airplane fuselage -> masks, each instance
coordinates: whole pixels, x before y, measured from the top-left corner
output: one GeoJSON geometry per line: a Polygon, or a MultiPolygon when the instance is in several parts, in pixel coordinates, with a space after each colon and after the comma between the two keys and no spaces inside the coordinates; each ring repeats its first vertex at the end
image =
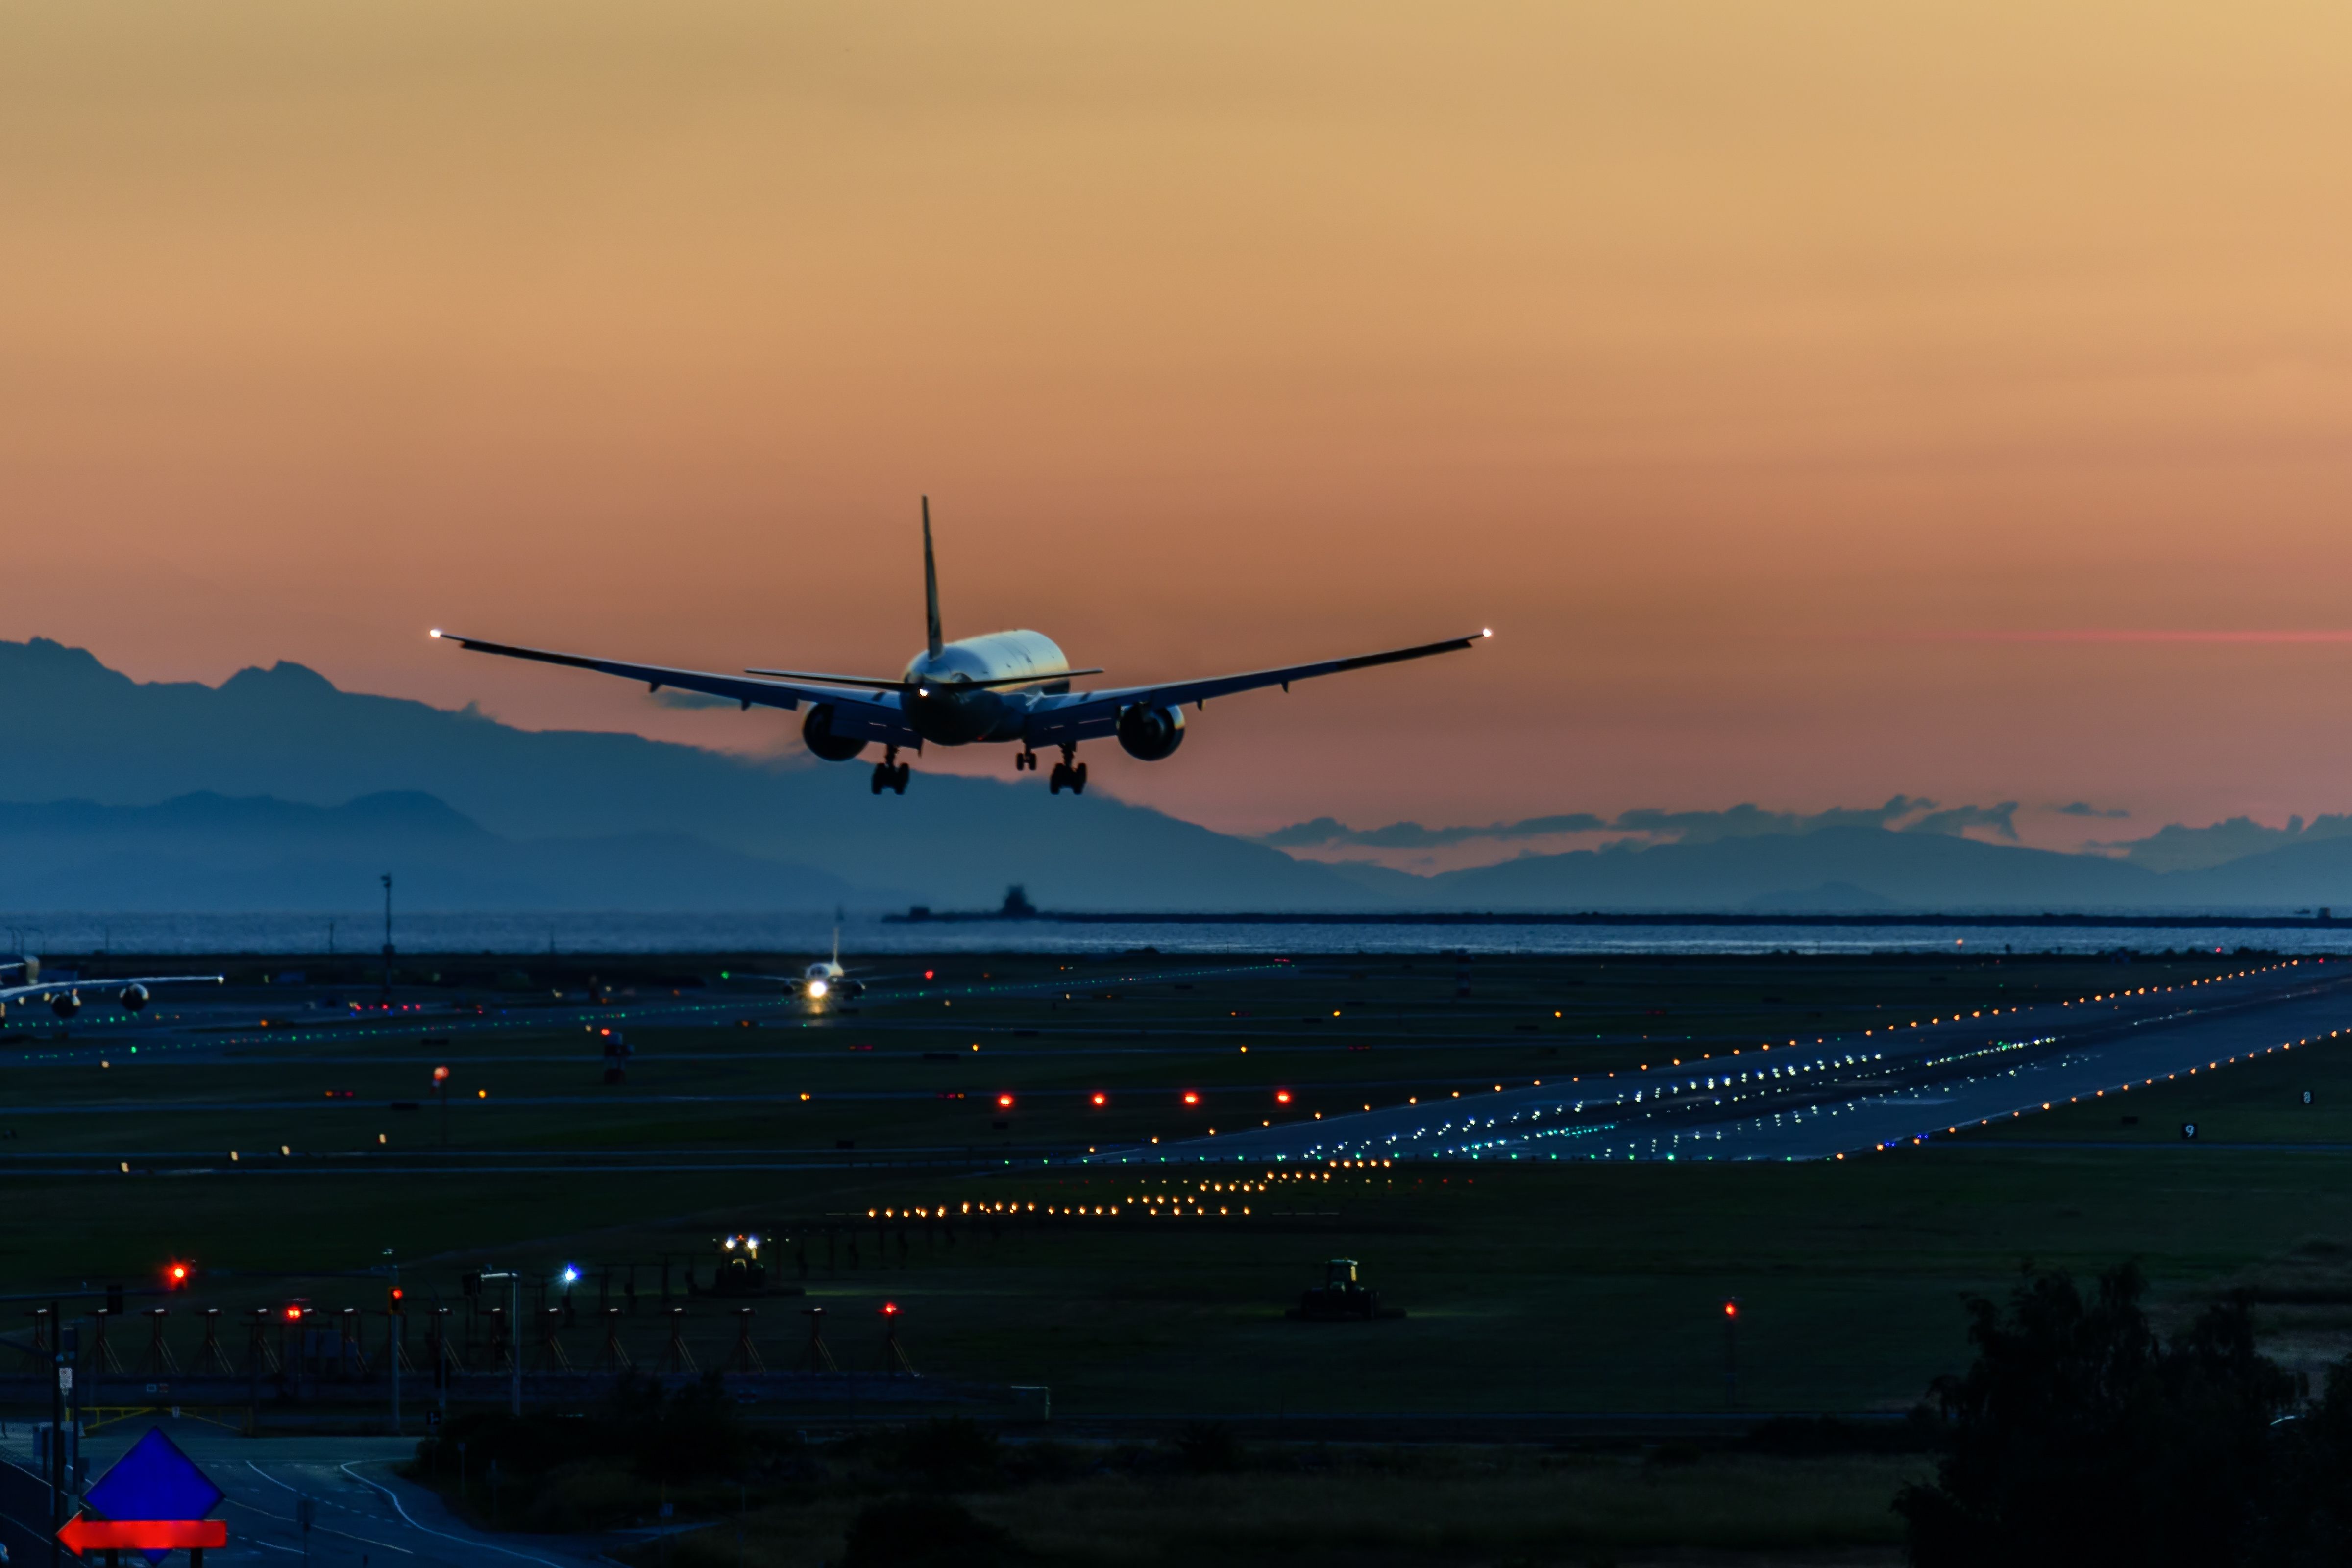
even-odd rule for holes
{"type": "Polygon", "coordinates": [[[904,678],[910,685],[902,699],[908,723],[928,743],[950,746],[1020,741],[1027,714],[1039,696],[1066,694],[1069,689],[1069,663],[1060,647],[1041,633],[1013,629],[946,643],[937,656],[919,652],[907,664],[904,678]],[[1024,679],[1036,684],[972,688],[972,683],[1024,679]]]}

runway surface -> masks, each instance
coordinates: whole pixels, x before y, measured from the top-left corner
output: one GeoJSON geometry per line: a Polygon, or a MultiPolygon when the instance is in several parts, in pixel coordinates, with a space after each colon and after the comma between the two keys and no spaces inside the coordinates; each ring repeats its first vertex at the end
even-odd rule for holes
{"type": "Polygon", "coordinates": [[[1162,1145],[1107,1150],[1081,1163],[1105,1164],[1412,1160],[1813,1160],[1946,1136],[1966,1128],[2099,1095],[2125,1098],[2133,1088],[2352,1033],[2352,963],[2305,959],[2229,979],[2081,1001],[1899,1022],[1865,1033],[1776,1043],[1627,1072],[1456,1096],[1162,1145]]]}

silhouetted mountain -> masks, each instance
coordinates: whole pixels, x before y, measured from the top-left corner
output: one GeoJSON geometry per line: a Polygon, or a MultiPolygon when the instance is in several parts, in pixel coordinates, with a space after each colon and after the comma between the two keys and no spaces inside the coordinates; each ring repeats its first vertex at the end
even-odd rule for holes
{"type": "MultiPolygon", "coordinates": [[[[525,843],[671,833],[780,868],[803,866],[840,879],[866,907],[903,897],[943,907],[993,907],[1009,883],[1023,882],[1043,908],[1360,908],[1381,900],[1331,870],[1099,795],[1050,797],[1042,787],[929,774],[906,797],[870,795],[865,766],[746,759],[616,733],[520,731],[466,710],[453,712],[412,700],[349,693],[298,664],[244,669],[221,685],[134,682],[83,651],[37,639],[0,645],[0,685],[37,706],[42,718],[0,745],[0,799],[148,805],[199,792],[330,806],[389,791],[430,795],[496,837],[525,843]]],[[[643,909],[660,888],[684,898],[684,881],[649,882],[640,897],[622,860],[587,876],[586,908],[643,909]]],[[[710,868],[714,889],[737,889],[750,870],[710,868]]],[[[103,908],[96,892],[50,902],[54,907],[103,908]]],[[[10,888],[0,866],[0,904],[38,902],[10,888]]],[[[354,893],[345,889],[329,902],[348,908],[354,893]]],[[[507,907],[532,907],[519,889],[507,907]]]]}
{"type": "Polygon", "coordinates": [[[143,807],[79,802],[0,805],[0,905],[19,909],[99,909],[125,912],[237,912],[363,907],[379,872],[394,873],[405,907],[442,910],[579,910],[617,907],[644,912],[821,910],[855,897],[858,889],[830,875],[723,850],[686,835],[652,833],[519,843],[492,835],[430,795],[400,791],[366,796],[335,808],[199,793],[143,807]]]}
{"type": "MultiPolygon", "coordinates": [[[[41,639],[0,645],[0,679],[39,716],[0,745],[0,800],[53,804],[0,807],[0,908],[225,910],[354,907],[393,869],[409,908],[457,910],[789,910],[925,902],[939,908],[990,908],[1017,881],[1043,909],[1139,910],[2179,910],[2352,908],[2352,841],[2336,817],[2282,831],[2240,823],[2159,835],[2123,858],[2052,853],[1958,836],[2007,825],[2012,805],[1950,808],[1901,795],[1880,807],[1801,816],[1741,805],[1724,812],[1622,813],[1615,825],[1679,840],[1521,858],[1424,879],[1368,863],[1320,865],[1099,795],[1052,797],[1036,785],[929,774],[907,797],[870,795],[864,766],[747,759],[621,734],[527,731],[419,702],[350,693],[295,664],[243,670],[221,685],[133,682],[82,651],[41,639]]],[[[1452,843],[1458,832],[1402,824],[1364,836],[1321,819],[1291,836],[1322,844],[1398,837],[1452,843]]],[[[1505,828],[1557,831],[1582,816],[1537,818],[1505,828]]]]}
{"type": "Polygon", "coordinates": [[[1529,857],[1431,878],[1432,904],[1443,908],[1642,910],[1736,909],[1823,882],[1840,884],[1870,901],[1857,906],[1921,910],[2097,909],[2168,905],[2179,899],[2158,874],[2106,858],[1990,844],[1942,834],[1895,832],[1874,826],[1832,826],[1804,834],[1775,834],[1529,857]]]}

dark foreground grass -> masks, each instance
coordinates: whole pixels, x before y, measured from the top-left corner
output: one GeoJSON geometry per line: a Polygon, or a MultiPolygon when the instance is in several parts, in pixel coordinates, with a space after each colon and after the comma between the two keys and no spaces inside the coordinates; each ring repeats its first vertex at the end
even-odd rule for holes
{"type": "MultiPolygon", "coordinates": [[[[1279,1456],[1276,1464],[1202,1476],[1108,1462],[1111,1456],[1080,1446],[1066,1450],[1066,1463],[1087,1474],[956,1494],[976,1517],[1004,1531],[1037,1562],[1073,1565],[1231,1563],[1239,1568],[1321,1568],[1327,1564],[1386,1565],[1618,1563],[1768,1554],[1777,1561],[1893,1562],[1901,1537],[1890,1499],[1928,1468],[1918,1458],[1864,1457],[1794,1459],[1739,1454],[1690,1455],[1669,1464],[1641,1453],[1575,1454],[1508,1447],[1337,1448],[1279,1456]]],[[[751,1510],[745,1517],[630,1552],[642,1568],[804,1568],[842,1561],[845,1534],[860,1510],[891,1503],[852,1491],[751,1510]]]]}

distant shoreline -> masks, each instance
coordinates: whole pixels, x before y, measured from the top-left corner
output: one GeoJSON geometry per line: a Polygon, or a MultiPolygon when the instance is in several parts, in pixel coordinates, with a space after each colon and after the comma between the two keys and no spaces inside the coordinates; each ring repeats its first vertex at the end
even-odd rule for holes
{"type": "Polygon", "coordinates": [[[1246,925],[1500,926],[1507,925],[1628,927],[2017,928],[2235,929],[2352,930],[2352,917],[2297,915],[2144,915],[2071,913],[2012,914],[1890,913],[1517,912],[1223,912],[1189,913],[1106,911],[917,911],[882,916],[884,923],[901,925],[982,923],[1246,925]]]}

